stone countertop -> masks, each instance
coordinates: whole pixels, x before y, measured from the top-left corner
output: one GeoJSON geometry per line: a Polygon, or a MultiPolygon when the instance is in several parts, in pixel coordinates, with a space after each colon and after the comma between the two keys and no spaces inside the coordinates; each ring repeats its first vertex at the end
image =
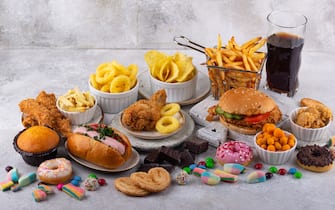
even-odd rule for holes
{"type": "MultiPolygon", "coordinates": [[[[89,209],[93,208],[128,209],[256,209],[333,209],[335,205],[333,194],[335,187],[334,177],[335,169],[325,173],[313,173],[301,169],[303,175],[303,179],[296,179],[290,175],[281,176],[276,174],[271,180],[257,184],[246,184],[246,175],[253,170],[252,165],[260,160],[256,157],[247,169],[247,173],[239,176],[239,182],[233,184],[221,183],[216,186],[209,186],[201,183],[199,178],[192,175],[190,183],[184,186],[179,186],[175,182],[165,191],[142,198],[127,197],[113,188],[113,179],[120,176],[126,176],[137,169],[119,173],[105,173],[86,168],[73,161],[74,174],[85,177],[92,172],[107,180],[108,184],[95,192],[88,192],[85,200],[77,201],[59,191],[48,197],[47,201],[38,203],[34,202],[30,192],[37,187],[36,183],[28,186],[17,192],[1,192],[0,201],[3,207],[19,209],[66,209],[89,209]]],[[[95,71],[96,66],[103,62],[116,60],[125,65],[133,63],[137,63],[141,72],[147,69],[143,57],[146,50],[116,50],[82,49],[78,50],[66,49],[13,49],[9,50],[0,50],[1,65],[0,70],[0,125],[1,143],[0,156],[4,158],[0,165],[0,177],[7,178],[4,168],[8,165],[16,166],[22,175],[37,169],[25,164],[19,154],[15,152],[12,146],[13,137],[23,128],[20,122],[21,114],[17,105],[23,99],[36,96],[42,90],[59,95],[76,86],[84,90],[88,89],[87,83],[89,74],[95,71]]],[[[300,74],[300,84],[298,93],[292,98],[287,97],[264,89],[264,76],[259,90],[267,93],[276,100],[285,115],[298,105],[298,101],[303,97],[315,98],[327,104],[331,109],[335,111],[335,96],[333,92],[335,85],[333,81],[334,54],[329,54],[317,52],[304,52],[300,74]]],[[[198,65],[204,61],[204,55],[194,51],[184,50],[186,54],[194,57],[194,63],[198,66],[200,71],[206,72],[205,67],[198,65]]],[[[211,147],[207,152],[197,156],[197,161],[215,155],[215,148],[211,147]]],[[[282,168],[297,167],[293,158],[282,168]]],[[[59,156],[66,155],[64,149],[60,148],[59,156]]],[[[335,135],[334,124],[330,129],[330,134],[335,135]]],[[[180,169],[176,168],[172,175],[174,180],[176,174],[180,169]]],[[[110,121],[110,116],[106,116],[105,122],[110,121]]],[[[188,111],[192,105],[183,108],[188,111]]],[[[164,51],[172,54],[175,51],[164,51]]],[[[145,155],[141,152],[141,158],[145,155]]],[[[265,164],[265,168],[270,166],[265,164]]]]}

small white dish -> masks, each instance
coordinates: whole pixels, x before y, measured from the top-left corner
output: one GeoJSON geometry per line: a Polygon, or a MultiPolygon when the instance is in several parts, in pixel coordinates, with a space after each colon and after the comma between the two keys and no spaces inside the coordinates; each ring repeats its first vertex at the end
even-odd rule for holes
{"type": "Polygon", "coordinates": [[[132,154],[131,158],[127,161],[121,166],[115,169],[110,169],[102,167],[87,161],[73,155],[67,150],[67,143],[65,143],[65,147],[68,154],[72,159],[81,165],[82,165],[88,168],[100,171],[107,172],[120,172],[132,169],[133,168],[138,164],[140,160],[140,156],[138,152],[134,149],[132,147],[132,154]]]}
{"type": "MultiPolygon", "coordinates": [[[[181,101],[176,101],[173,103],[178,103],[183,106],[184,105],[190,105],[198,102],[205,98],[209,93],[210,91],[210,81],[207,75],[207,74],[198,71],[197,80],[197,84],[194,96],[191,98],[187,100],[181,101]]],[[[144,97],[144,98],[149,99],[153,92],[151,88],[150,77],[149,72],[145,71],[138,75],[139,89],[139,94],[144,97]]]]}
{"type": "Polygon", "coordinates": [[[123,124],[121,120],[122,114],[118,116],[120,116],[119,120],[122,127],[126,132],[138,138],[150,140],[156,140],[166,138],[171,136],[177,133],[184,127],[185,123],[185,118],[182,112],[179,112],[175,114],[175,116],[178,120],[180,124],[179,128],[173,132],[171,133],[166,134],[162,134],[157,131],[133,131],[129,129],[123,124]]]}

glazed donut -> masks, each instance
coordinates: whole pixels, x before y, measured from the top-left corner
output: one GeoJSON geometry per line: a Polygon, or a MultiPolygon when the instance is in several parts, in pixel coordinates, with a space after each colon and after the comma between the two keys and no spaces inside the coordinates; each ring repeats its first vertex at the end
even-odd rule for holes
{"type": "Polygon", "coordinates": [[[299,166],[307,170],[309,170],[315,172],[325,172],[329,170],[334,167],[333,160],[334,162],[334,157],[328,148],[319,146],[320,145],[308,145],[300,148],[298,153],[297,156],[297,162],[299,166]]]}
{"type": "Polygon", "coordinates": [[[72,176],[72,166],[70,161],[65,158],[56,158],[54,159],[46,160],[40,164],[37,170],[37,176],[39,180],[45,183],[50,184],[55,184],[64,183],[69,180],[72,176]]]}
{"type": "Polygon", "coordinates": [[[237,141],[230,141],[222,144],[217,148],[216,155],[215,157],[220,164],[223,165],[226,163],[237,163],[246,166],[250,163],[253,157],[253,153],[251,148],[245,143],[237,141]]]}

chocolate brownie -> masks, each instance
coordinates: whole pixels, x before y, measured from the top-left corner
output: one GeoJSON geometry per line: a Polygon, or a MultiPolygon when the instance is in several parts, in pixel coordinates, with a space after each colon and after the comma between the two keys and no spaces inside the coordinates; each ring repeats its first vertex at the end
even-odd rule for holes
{"type": "Polygon", "coordinates": [[[183,168],[187,166],[189,166],[194,163],[195,160],[193,156],[189,151],[190,150],[185,150],[181,152],[180,153],[180,159],[181,159],[180,163],[180,167],[183,168]]]}
{"type": "Polygon", "coordinates": [[[159,163],[163,162],[161,154],[159,149],[155,150],[154,150],[149,153],[144,159],[144,163],[159,163]]]}
{"type": "Polygon", "coordinates": [[[167,146],[162,146],[159,151],[160,151],[160,156],[161,154],[162,159],[174,165],[179,165],[180,163],[180,152],[177,150],[175,150],[171,148],[165,147],[167,146]]]}
{"type": "Polygon", "coordinates": [[[194,138],[196,139],[185,141],[184,144],[184,148],[189,150],[189,151],[193,153],[198,154],[202,153],[208,150],[208,145],[209,145],[208,141],[197,138],[194,138]]]}

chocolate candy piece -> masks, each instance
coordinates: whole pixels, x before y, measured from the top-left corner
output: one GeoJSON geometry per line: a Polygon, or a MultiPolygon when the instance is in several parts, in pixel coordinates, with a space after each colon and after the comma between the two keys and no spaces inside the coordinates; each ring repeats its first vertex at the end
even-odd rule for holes
{"type": "Polygon", "coordinates": [[[171,148],[165,147],[167,146],[162,146],[160,149],[160,154],[163,159],[164,160],[174,165],[178,165],[180,164],[180,160],[181,156],[180,152],[171,148]]]}
{"type": "Polygon", "coordinates": [[[192,155],[188,150],[183,150],[185,151],[180,152],[180,162],[181,160],[180,164],[181,168],[183,168],[190,165],[194,163],[194,159],[192,155]]]}
{"type": "Polygon", "coordinates": [[[207,151],[209,143],[207,143],[209,142],[198,138],[195,138],[195,139],[187,141],[184,142],[184,148],[188,149],[191,152],[197,154],[199,154],[203,152],[207,151]]]}
{"type": "Polygon", "coordinates": [[[158,167],[162,167],[167,170],[167,171],[172,172],[174,168],[174,166],[170,164],[166,164],[150,163],[144,163],[146,164],[141,164],[137,171],[139,171],[148,172],[151,168],[158,167]]]}
{"type": "Polygon", "coordinates": [[[160,150],[154,150],[148,154],[144,159],[144,163],[160,163],[162,162],[162,158],[161,155],[160,150]]]}

